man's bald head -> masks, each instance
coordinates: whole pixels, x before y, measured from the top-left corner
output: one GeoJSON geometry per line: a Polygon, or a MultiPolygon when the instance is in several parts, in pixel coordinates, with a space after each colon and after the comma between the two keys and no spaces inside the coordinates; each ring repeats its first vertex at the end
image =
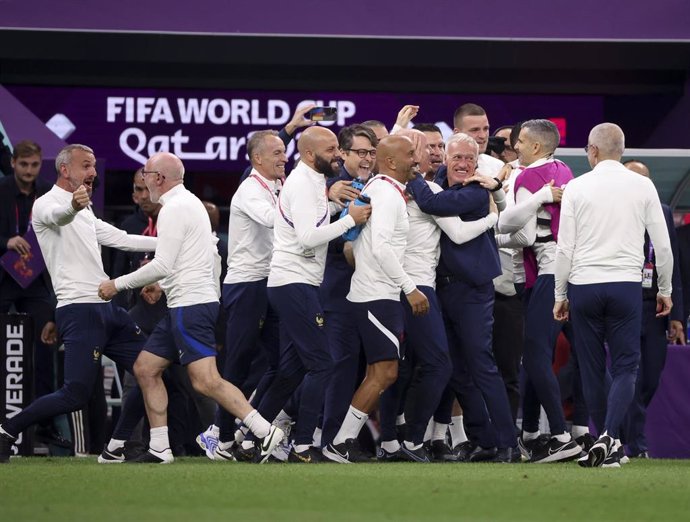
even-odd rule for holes
{"type": "Polygon", "coordinates": [[[402,183],[406,183],[414,174],[414,165],[416,164],[415,151],[415,147],[411,139],[405,136],[397,135],[389,135],[381,140],[377,147],[377,162],[380,173],[392,177],[402,183]]]}
{"type": "Polygon", "coordinates": [[[340,157],[337,138],[333,132],[326,128],[317,126],[313,126],[306,129],[301,135],[298,141],[297,146],[300,156],[300,160],[311,168],[329,177],[335,176],[339,169],[339,165],[338,161],[340,157]]]}
{"type": "Polygon", "coordinates": [[[589,145],[594,145],[598,151],[597,159],[600,161],[606,159],[613,159],[619,162],[625,149],[625,139],[623,131],[618,125],[611,123],[603,123],[594,127],[589,134],[589,145]]]}
{"type": "Polygon", "coordinates": [[[145,169],[147,171],[158,171],[168,179],[172,180],[182,180],[185,172],[182,161],[176,155],[166,152],[159,152],[150,157],[146,164],[145,169]]]}
{"type": "Polygon", "coordinates": [[[650,172],[648,167],[642,162],[638,160],[630,160],[624,163],[624,165],[626,168],[643,176],[650,178],[650,172]]]}

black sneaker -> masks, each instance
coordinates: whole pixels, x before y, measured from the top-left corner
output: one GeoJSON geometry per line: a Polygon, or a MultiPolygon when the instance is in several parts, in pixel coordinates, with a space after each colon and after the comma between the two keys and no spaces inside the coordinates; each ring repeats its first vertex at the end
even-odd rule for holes
{"type": "Polygon", "coordinates": [[[614,441],[609,435],[603,435],[594,444],[586,455],[578,460],[578,464],[583,467],[600,467],[612,451],[614,445],[614,441]]]}
{"type": "Polygon", "coordinates": [[[650,457],[647,451],[641,451],[637,453],[630,455],[630,457],[629,458],[649,459],[650,457]]]}
{"type": "Polygon", "coordinates": [[[347,439],[344,443],[336,444],[331,443],[323,448],[323,456],[334,462],[343,463],[352,463],[369,461],[369,459],[365,453],[359,448],[356,439],[347,439]]]}
{"type": "Polygon", "coordinates": [[[155,452],[155,455],[150,449],[137,457],[133,459],[127,460],[124,462],[139,464],[143,463],[158,464],[169,464],[173,462],[174,458],[172,453],[170,449],[165,450],[162,452],[155,452]]]}
{"type": "Polygon", "coordinates": [[[536,439],[525,440],[521,434],[518,440],[518,447],[523,457],[528,461],[530,461],[534,452],[538,450],[539,448],[548,444],[550,440],[550,436],[544,434],[540,434],[536,439]]]}
{"type": "Polygon", "coordinates": [[[3,433],[0,433],[0,463],[8,463],[12,452],[12,447],[17,439],[3,433]]]}
{"type": "Polygon", "coordinates": [[[51,426],[47,427],[39,427],[35,429],[34,436],[36,441],[45,444],[67,449],[72,449],[72,442],[64,437],[51,426]]]}
{"type": "Polygon", "coordinates": [[[457,459],[455,455],[445,441],[441,440],[434,440],[431,444],[431,453],[433,461],[440,462],[455,462],[457,459]]]}
{"type": "Polygon", "coordinates": [[[536,463],[541,463],[564,462],[577,458],[581,455],[582,449],[571,437],[569,441],[565,442],[560,442],[556,437],[552,437],[546,445],[539,447],[532,452],[532,456],[529,462],[536,463]]]}
{"type": "Polygon", "coordinates": [[[259,454],[257,446],[254,444],[249,448],[244,448],[240,443],[234,450],[233,454],[237,462],[258,462],[259,458],[259,454]]]}
{"type": "Polygon", "coordinates": [[[410,449],[403,443],[400,451],[402,456],[404,460],[409,462],[426,463],[430,463],[431,461],[430,454],[426,448],[423,444],[417,449],[410,449]]]}
{"type": "Polygon", "coordinates": [[[323,456],[320,451],[312,446],[310,446],[307,450],[300,452],[295,451],[294,446],[290,451],[288,455],[287,462],[291,463],[308,464],[320,463],[324,460],[323,456]]]}
{"type": "Polygon", "coordinates": [[[453,452],[456,458],[456,462],[469,462],[469,457],[476,447],[472,442],[468,440],[454,447],[453,452]]]}
{"type": "Polygon", "coordinates": [[[516,447],[512,448],[499,448],[496,450],[496,454],[492,462],[503,463],[520,463],[522,459],[520,450],[516,447]]]}
{"type": "Polygon", "coordinates": [[[601,466],[603,468],[621,468],[621,463],[619,453],[618,451],[612,451],[606,458],[601,466]]]}
{"type": "Polygon", "coordinates": [[[489,448],[485,448],[480,446],[476,446],[469,456],[469,462],[489,462],[494,461],[497,453],[497,448],[493,447],[489,448]]]}
{"type": "Polygon", "coordinates": [[[121,463],[138,458],[143,453],[148,449],[144,445],[137,441],[126,441],[124,446],[115,450],[111,451],[108,450],[106,445],[103,451],[97,460],[99,464],[121,463]]]}
{"type": "Polygon", "coordinates": [[[400,449],[394,452],[389,452],[384,449],[380,447],[377,450],[377,456],[376,454],[377,461],[382,462],[401,462],[405,460],[400,449]]]}
{"type": "Polygon", "coordinates": [[[590,433],[586,433],[581,436],[575,439],[575,441],[582,449],[584,453],[587,453],[595,443],[595,439],[593,437],[590,433]]]}

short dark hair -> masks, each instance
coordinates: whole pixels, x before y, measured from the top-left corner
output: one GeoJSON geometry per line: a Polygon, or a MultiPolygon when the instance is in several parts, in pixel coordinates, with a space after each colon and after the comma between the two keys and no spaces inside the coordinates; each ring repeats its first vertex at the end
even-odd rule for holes
{"type": "Polygon", "coordinates": [[[522,124],[522,129],[526,129],[532,138],[540,143],[549,153],[553,153],[560,143],[560,134],[557,127],[552,121],[545,119],[534,119],[526,121],[522,124]]]}
{"type": "Polygon", "coordinates": [[[253,154],[259,150],[262,146],[264,144],[264,140],[269,136],[274,136],[278,137],[279,133],[274,130],[262,130],[253,133],[250,137],[247,142],[247,154],[251,163],[253,154]]]}
{"type": "Polygon", "coordinates": [[[23,140],[15,145],[13,150],[12,157],[15,160],[20,157],[26,157],[35,155],[42,156],[42,150],[40,146],[36,143],[32,141],[28,140],[23,140]]]}
{"type": "Polygon", "coordinates": [[[375,134],[371,128],[362,124],[355,124],[342,128],[338,135],[338,140],[339,146],[343,151],[351,148],[355,136],[363,137],[369,140],[373,147],[377,147],[378,143],[378,140],[375,134]]]}
{"type": "Polygon", "coordinates": [[[456,128],[460,128],[460,124],[463,118],[467,116],[482,116],[486,115],[486,111],[480,106],[476,104],[472,103],[466,103],[457,108],[455,112],[453,118],[453,123],[456,128]]]}
{"type": "Polygon", "coordinates": [[[437,125],[430,123],[418,123],[420,124],[415,124],[413,127],[414,130],[418,130],[422,132],[436,132],[442,135],[443,134],[441,130],[437,125]]]}
{"type": "Polygon", "coordinates": [[[511,147],[515,148],[515,146],[517,143],[522,126],[523,122],[525,121],[519,121],[513,125],[509,139],[511,147]]]}

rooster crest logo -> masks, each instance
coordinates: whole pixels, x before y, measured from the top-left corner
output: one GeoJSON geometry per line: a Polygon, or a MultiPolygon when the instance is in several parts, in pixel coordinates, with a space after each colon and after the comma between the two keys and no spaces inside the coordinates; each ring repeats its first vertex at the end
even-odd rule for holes
{"type": "Polygon", "coordinates": [[[325,322],[323,315],[324,314],[318,313],[316,315],[316,323],[318,327],[323,327],[325,322]]]}
{"type": "Polygon", "coordinates": [[[94,362],[97,362],[99,360],[101,353],[99,347],[96,347],[93,351],[93,358],[94,362]]]}

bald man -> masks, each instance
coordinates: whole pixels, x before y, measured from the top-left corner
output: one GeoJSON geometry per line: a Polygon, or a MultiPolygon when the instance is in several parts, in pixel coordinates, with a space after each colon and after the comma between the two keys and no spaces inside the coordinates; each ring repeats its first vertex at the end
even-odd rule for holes
{"type": "MultiPolygon", "coordinates": [[[[326,128],[314,126],[303,131],[297,145],[300,155],[300,162],[287,179],[279,197],[274,226],[274,243],[267,285],[269,303],[277,312],[280,318],[280,361],[277,375],[263,397],[257,409],[266,418],[274,419],[301,382],[302,390],[294,441],[288,460],[295,463],[311,463],[319,459],[320,454],[313,446],[313,434],[323,407],[325,388],[333,367],[333,360],[328,348],[324,315],[318,293],[324,274],[328,243],[356,225],[365,223],[371,212],[370,206],[350,205],[347,215],[332,223],[329,217],[340,209],[333,204],[329,204],[326,191],[326,179],[338,174],[340,154],[336,135],[326,128]]],[[[243,443],[243,451],[250,450],[251,437],[243,443]]]]}
{"type": "Polygon", "coordinates": [[[155,463],[170,463],[174,460],[169,444],[167,424],[167,395],[162,379],[162,373],[173,362],[178,362],[186,368],[195,391],[211,398],[233,415],[239,418],[262,441],[260,461],[267,460],[271,452],[284,436],[283,431],[272,425],[253,409],[239,389],[221,378],[216,367],[215,326],[219,309],[220,258],[216,248],[217,238],[213,235],[208,213],[201,201],[183,186],[184,167],[179,158],[169,153],[157,153],[147,161],[142,172],[153,203],[160,202],[162,206],[157,222],[158,240],[153,260],[132,273],[101,283],[98,294],[103,300],[110,300],[118,291],[142,287],[159,280],[168,300],[168,313],[157,325],[136,361],[134,371],[143,393],[151,431],[149,450],[136,461],[155,463]]]}
{"type": "MultiPolygon", "coordinates": [[[[368,365],[366,377],[355,393],[344,421],[333,442],[324,447],[323,454],[330,460],[342,463],[358,462],[365,458],[354,443],[361,429],[376,406],[382,393],[397,379],[403,329],[404,311],[400,301],[400,292],[404,293],[414,315],[425,315],[429,309],[429,302],[402,267],[409,227],[405,194],[405,184],[414,177],[417,160],[413,143],[409,138],[402,136],[390,136],[382,139],[377,148],[377,154],[380,174],[371,179],[362,190],[372,201],[372,217],[352,245],[356,264],[347,299],[352,303],[353,316],[363,345],[368,365]]],[[[411,448],[410,455],[413,460],[428,458],[422,453],[413,453],[422,450],[421,443],[411,448]]]]}
{"type": "Polygon", "coordinates": [[[555,269],[555,294],[554,317],[558,320],[572,320],[586,403],[600,437],[578,464],[584,467],[621,467],[616,444],[623,420],[633,399],[640,355],[640,324],[642,320],[642,293],[647,274],[643,279],[645,230],[654,246],[658,287],[655,300],[657,317],[669,316],[672,305],[671,300],[673,260],[668,231],[656,189],[649,179],[633,174],[620,163],[625,146],[624,132],[616,124],[604,123],[592,128],[586,149],[588,160],[593,170],[569,182],[563,194],[555,269]],[[607,386],[605,340],[611,357],[611,386],[607,386]]]}
{"type": "MultiPolygon", "coordinates": [[[[627,453],[632,457],[647,457],[647,442],[644,431],[646,419],[646,411],[658,387],[661,374],[665,364],[668,344],[685,344],[683,321],[683,301],[678,246],[672,211],[668,205],[662,204],[663,211],[674,257],[672,300],[679,305],[673,307],[669,317],[656,317],[656,295],[658,275],[654,267],[656,258],[655,253],[655,245],[645,236],[644,256],[645,265],[652,268],[652,277],[646,286],[643,281],[642,325],[641,340],[641,355],[635,390],[635,396],[624,420],[622,438],[627,447],[627,453]]],[[[648,168],[642,161],[630,160],[623,165],[636,173],[649,178],[650,173],[648,168]]]]}

